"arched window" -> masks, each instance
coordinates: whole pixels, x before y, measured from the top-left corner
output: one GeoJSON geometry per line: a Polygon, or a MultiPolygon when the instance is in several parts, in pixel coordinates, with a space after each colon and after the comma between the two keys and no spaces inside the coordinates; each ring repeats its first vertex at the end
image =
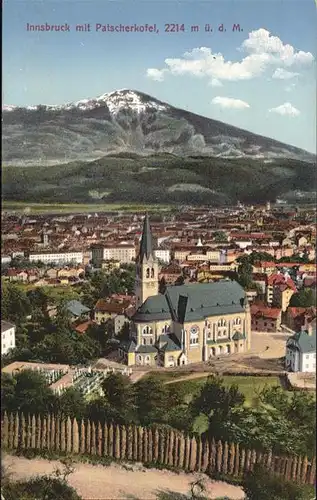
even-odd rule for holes
{"type": "Polygon", "coordinates": [[[138,357],[138,361],[142,361],[142,357],[140,354],[138,357]]]}
{"type": "Polygon", "coordinates": [[[226,325],[226,320],[224,319],[220,319],[218,322],[218,327],[225,327],[226,325]]]}
{"type": "Polygon", "coordinates": [[[146,270],[146,278],[149,278],[150,276],[150,270],[148,267],[146,270]]]}
{"type": "Polygon", "coordinates": [[[151,278],[154,278],[155,274],[154,268],[152,268],[151,271],[151,278]]]}
{"type": "Polygon", "coordinates": [[[241,318],[237,317],[239,318],[235,318],[233,324],[236,325],[241,325],[241,318]]]}
{"type": "Polygon", "coordinates": [[[151,338],[148,340],[150,341],[150,345],[154,344],[153,343],[153,339],[151,338]]]}
{"type": "Polygon", "coordinates": [[[143,345],[146,345],[146,340],[147,339],[143,338],[143,345]]]}
{"type": "Polygon", "coordinates": [[[150,361],[150,357],[148,356],[146,356],[145,361],[148,362],[150,361]]]}

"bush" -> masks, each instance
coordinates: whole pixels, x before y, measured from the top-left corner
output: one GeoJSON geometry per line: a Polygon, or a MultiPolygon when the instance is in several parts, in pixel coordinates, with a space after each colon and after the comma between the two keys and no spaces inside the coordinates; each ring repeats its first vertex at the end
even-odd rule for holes
{"type": "Polygon", "coordinates": [[[271,474],[264,468],[258,465],[256,465],[253,472],[250,472],[245,475],[242,486],[246,494],[247,500],[310,500],[315,498],[314,487],[307,485],[301,485],[290,482],[279,476],[271,474]]]}
{"type": "Polygon", "coordinates": [[[2,493],[5,499],[6,500],[15,500],[19,499],[24,500],[32,500],[36,499],[47,500],[59,500],[63,499],[72,500],[81,500],[81,497],[78,496],[75,490],[64,481],[60,479],[47,476],[37,477],[27,481],[8,482],[2,486],[2,493]]]}

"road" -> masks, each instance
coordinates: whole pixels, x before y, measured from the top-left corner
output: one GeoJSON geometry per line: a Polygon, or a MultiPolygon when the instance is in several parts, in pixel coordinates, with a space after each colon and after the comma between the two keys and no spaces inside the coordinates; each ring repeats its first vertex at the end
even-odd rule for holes
{"type": "MultiPolygon", "coordinates": [[[[166,471],[151,469],[146,469],[140,464],[130,464],[125,467],[117,465],[106,466],[76,463],[74,473],[69,476],[68,482],[84,500],[156,500],[159,492],[165,491],[186,494],[190,491],[190,483],[200,477],[204,477],[205,481],[207,498],[214,499],[225,496],[232,500],[244,500],[243,490],[239,487],[222,482],[210,480],[207,476],[196,474],[174,473],[166,471]]],[[[12,480],[27,479],[35,475],[52,474],[57,468],[64,470],[59,461],[48,461],[40,458],[29,460],[25,458],[6,455],[2,459],[2,464],[12,480]]]]}

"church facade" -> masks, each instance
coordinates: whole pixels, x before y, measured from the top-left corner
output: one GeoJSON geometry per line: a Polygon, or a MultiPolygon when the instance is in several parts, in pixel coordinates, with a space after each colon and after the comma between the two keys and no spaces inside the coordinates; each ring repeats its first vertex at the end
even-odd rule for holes
{"type": "Polygon", "coordinates": [[[164,293],[158,293],[158,264],[154,256],[151,231],[148,216],[145,217],[139,255],[136,262],[136,278],[135,289],[137,310],[133,317],[129,341],[120,343],[119,351],[122,361],[130,366],[137,365],[170,367],[206,361],[219,356],[243,352],[250,350],[251,338],[251,317],[250,308],[244,290],[237,282],[224,280],[219,282],[202,284],[198,283],[178,286],[167,286],[164,293]]]}

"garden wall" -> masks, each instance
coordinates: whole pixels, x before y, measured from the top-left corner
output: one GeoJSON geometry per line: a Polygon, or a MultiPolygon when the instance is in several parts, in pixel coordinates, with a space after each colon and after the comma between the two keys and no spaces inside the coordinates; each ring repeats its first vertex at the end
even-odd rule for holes
{"type": "Polygon", "coordinates": [[[304,484],[315,484],[316,476],[316,458],[309,462],[307,457],[281,457],[275,456],[271,453],[263,454],[258,451],[241,449],[238,444],[202,440],[198,438],[192,438],[178,431],[164,428],[145,428],[133,426],[125,426],[79,421],[75,419],[56,417],[52,415],[26,417],[16,414],[4,414],[2,421],[2,449],[8,451],[21,450],[47,450],[56,454],[91,455],[111,458],[122,461],[140,462],[145,464],[194,472],[205,472],[210,474],[235,478],[241,478],[244,472],[252,470],[255,464],[260,462],[270,471],[279,474],[288,479],[304,484]]]}

